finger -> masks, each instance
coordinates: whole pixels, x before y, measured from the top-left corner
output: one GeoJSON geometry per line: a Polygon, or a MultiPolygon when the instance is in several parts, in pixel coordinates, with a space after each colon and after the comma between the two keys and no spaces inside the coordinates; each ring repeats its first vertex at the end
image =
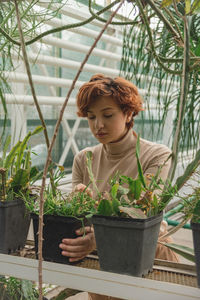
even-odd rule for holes
{"type": "Polygon", "coordinates": [[[94,231],[93,227],[89,226],[85,226],[87,227],[78,228],[80,229],[76,230],[76,234],[79,235],[81,235],[89,233],[94,232],[94,231]]]}
{"type": "Polygon", "coordinates": [[[75,252],[77,253],[73,252],[63,251],[60,253],[64,256],[66,256],[72,258],[77,258],[84,257],[88,254],[85,252],[75,252]]]}
{"type": "Polygon", "coordinates": [[[60,248],[64,251],[69,252],[83,252],[85,251],[85,247],[83,246],[74,246],[62,244],[60,244],[59,247],[60,248]]]}
{"type": "Polygon", "coordinates": [[[78,184],[75,188],[74,191],[85,191],[83,190],[87,187],[86,186],[82,184],[78,184]]]}
{"type": "Polygon", "coordinates": [[[88,240],[87,234],[86,236],[81,236],[74,239],[63,239],[62,242],[63,243],[67,245],[78,246],[85,245],[85,241],[88,240]]]}
{"type": "Polygon", "coordinates": [[[70,263],[71,262],[75,262],[80,260],[86,257],[84,256],[86,255],[76,258],[69,258],[70,263]]]}

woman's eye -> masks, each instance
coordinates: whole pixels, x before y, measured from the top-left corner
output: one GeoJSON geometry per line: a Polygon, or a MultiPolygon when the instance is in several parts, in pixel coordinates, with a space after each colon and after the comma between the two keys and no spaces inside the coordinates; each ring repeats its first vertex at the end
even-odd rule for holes
{"type": "Polygon", "coordinates": [[[87,116],[87,118],[91,120],[95,119],[95,116],[87,116]]]}
{"type": "Polygon", "coordinates": [[[112,113],[111,115],[106,115],[103,117],[107,118],[111,118],[112,117],[112,113]]]}

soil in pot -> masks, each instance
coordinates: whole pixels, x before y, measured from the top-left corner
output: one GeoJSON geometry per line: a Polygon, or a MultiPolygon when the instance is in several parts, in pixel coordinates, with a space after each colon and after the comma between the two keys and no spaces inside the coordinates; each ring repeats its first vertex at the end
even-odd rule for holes
{"type": "Polygon", "coordinates": [[[19,249],[24,247],[26,241],[29,228],[30,224],[30,214],[26,210],[23,200],[19,199],[17,199],[10,201],[0,202],[0,253],[8,254],[14,252],[19,249]]]}
{"type": "Polygon", "coordinates": [[[98,254],[101,268],[102,270],[140,277],[147,274],[152,271],[161,221],[162,221],[163,213],[146,219],[138,219],[114,217],[109,217],[96,215],[92,217],[92,221],[94,228],[98,254]]]}
{"type": "Polygon", "coordinates": [[[200,223],[195,223],[191,222],[191,225],[193,237],[193,241],[195,257],[196,266],[197,278],[198,287],[200,288],[200,223]]]}
{"type": "MultiPolygon", "coordinates": [[[[61,254],[62,250],[59,248],[59,244],[60,244],[63,238],[77,238],[75,231],[83,226],[81,220],[73,217],[56,216],[50,215],[44,215],[43,239],[43,260],[54,262],[66,264],[75,264],[79,262],[73,263],[69,262],[69,258],[61,254]]],[[[38,250],[38,219],[39,221],[38,215],[34,214],[30,214],[33,220],[33,222],[35,245],[36,257],[38,250]]],[[[84,226],[90,225],[88,219],[84,218],[84,226]]]]}

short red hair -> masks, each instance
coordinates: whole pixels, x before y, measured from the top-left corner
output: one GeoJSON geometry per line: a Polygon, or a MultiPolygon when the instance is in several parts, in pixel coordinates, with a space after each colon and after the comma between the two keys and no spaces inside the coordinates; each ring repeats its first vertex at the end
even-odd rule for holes
{"type": "MultiPolygon", "coordinates": [[[[102,74],[96,74],[91,77],[90,81],[83,84],[79,91],[77,95],[77,104],[78,110],[77,114],[81,117],[87,117],[87,112],[90,105],[97,97],[103,96],[107,97],[111,96],[117,103],[121,109],[125,113],[132,112],[133,117],[137,115],[140,111],[144,110],[142,106],[143,102],[141,96],[139,95],[137,87],[132,83],[128,81],[121,77],[117,77],[113,79],[109,77],[107,77],[102,74]]],[[[127,125],[128,128],[131,128],[133,125],[133,118],[127,125]]]]}

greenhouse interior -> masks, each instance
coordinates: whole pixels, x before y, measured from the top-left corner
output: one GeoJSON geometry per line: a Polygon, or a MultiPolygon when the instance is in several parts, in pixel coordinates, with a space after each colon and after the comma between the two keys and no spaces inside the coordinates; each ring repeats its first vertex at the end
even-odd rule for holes
{"type": "Polygon", "coordinates": [[[0,300],[65,300],[98,300],[119,299],[142,300],[146,299],[163,300],[185,300],[200,299],[200,73],[200,0],[0,0],[0,209],[0,300]]]}

